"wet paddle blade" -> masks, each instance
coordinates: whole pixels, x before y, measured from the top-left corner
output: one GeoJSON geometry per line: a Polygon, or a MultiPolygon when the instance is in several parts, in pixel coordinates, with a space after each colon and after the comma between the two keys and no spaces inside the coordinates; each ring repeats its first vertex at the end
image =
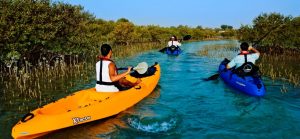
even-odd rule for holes
{"type": "Polygon", "coordinates": [[[140,74],[143,74],[147,72],[148,68],[148,64],[146,62],[142,62],[140,63],[135,67],[132,69],[135,70],[140,74]]]}
{"type": "Polygon", "coordinates": [[[203,79],[206,81],[214,80],[218,79],[219,75],[219,73],[215,74],[211,76],[209,78],[203,79]]]}
{"type": "Polygon", "coordinates": [[[187,40],[191,39],[191,35],[187,35],[183,37],[183,40],[187,40]]]}
{"type": "Polygon", "coordinates": [[[163,48],[160,50],[158,51],[164,53],[166,51],[166,47],[164,48],[163,48]]]}

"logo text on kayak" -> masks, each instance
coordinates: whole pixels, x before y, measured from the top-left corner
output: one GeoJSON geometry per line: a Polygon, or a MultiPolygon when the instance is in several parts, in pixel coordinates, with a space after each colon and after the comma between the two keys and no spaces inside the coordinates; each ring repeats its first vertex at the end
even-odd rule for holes
{"type": "Polygon", "coordinates": [[[74,126],[75,125],[80,123],[91,119],[91,116],[87,116],[80,118],[81,117],[76,117],[72,118],[73,122],[74,126]]]}
{"type": "Polygon", "coordinates": [[[247,86],[244,84],[239,82],[235,82],[239,85],[242,86],[247,86]]]}

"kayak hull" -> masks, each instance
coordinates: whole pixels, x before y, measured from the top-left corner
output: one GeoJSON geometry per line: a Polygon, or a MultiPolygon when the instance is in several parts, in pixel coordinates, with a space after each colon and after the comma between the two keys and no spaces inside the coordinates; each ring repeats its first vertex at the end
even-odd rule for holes
{"type": "Polygon", "coordinates": [[[177,49],[173,50],[172,51],[170,47],[169,46],[166,50],[166,54],[171,55],[178,55],[182,53],[182,50],[178,47],[177,49]]]}
{"type": "Polygon", "coordinates": [[[253,96],[264,96],[265,94],[265,87],[260,77],[256,78],[255,78],[251,76],[245,76],[244,78],[240,77],[236,74],[232,72],[232,70],[225,70],[227,62],[223,61],[219,66],[219,70],[218,71],[220,75],[220,76],[224,81],[226,83],[230,86],[248,95],[253,96]]]}
{"type": "MultiPolygon", "coordinates": [[[[151,93],[155,88],[160,78],[160,66],[157,64],[152,67],[156,70],[153,75],[146,77],[141,78],[142,82],[138,85],[133,87],[128,90],[117,92],[112,93],[106,92],[96,92],[95,88],[85,89],[87,90],[82,90],[51,103],[46,105],[29,113],[34,115],[33,119],[29,119],[32,117],[25,118],[21,120],[13,127],[12,132],[12,136],[15,138],[25,139],[28,138],[35,138],[63,128],[69,127],[105,118],[115,115],[131,107],[140,101],[151,93]]],[[[134,82],[138,79],[129,75],[125,77],[126,79],[134,82]]]]}

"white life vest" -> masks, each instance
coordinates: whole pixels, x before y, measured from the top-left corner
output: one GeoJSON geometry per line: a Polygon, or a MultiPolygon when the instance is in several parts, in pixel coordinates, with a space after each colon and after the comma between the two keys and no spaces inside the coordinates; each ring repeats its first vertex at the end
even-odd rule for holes
{"type": "Polygon", "coordinates": [[[169,41],[168,43],[168,47],[173,46],[171,45],[177,46],[175,47],[182,46],[180,45],[182,44],[177,41],[169,41]]]}
{"type": "Polygon", "coordinates": [[[97,83],[95,87],[97,92],[118,92],[119,90],[113,83],[110,78],[109,73],[109,64],[112,62],[108,60],[101,60],[96,63],[96,75],[97,83]]]}

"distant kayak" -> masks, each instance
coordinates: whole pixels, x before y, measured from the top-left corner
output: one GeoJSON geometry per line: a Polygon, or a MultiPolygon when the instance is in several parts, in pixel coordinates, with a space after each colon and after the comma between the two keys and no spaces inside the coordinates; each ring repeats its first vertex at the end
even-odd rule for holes
{"type": "Polygon", "coordinates": [[[166,54],[171,55],[178,55],[182,53],[182,50],[178,47],[167,47],[166,50],[166,54]]]}
{"type": "Polygon", "coordinates": [[[177,55],[181,54],[182,50],[180,48],[178,49],[172,50],[172,49],[168,47],[166,50],[166,54],[171,55],[177,55]]]}
{"type": "Polygon", "coordinates": [[[169,55],[178,55],[182,53],[182,49],[181,51],[180,47],[166,47],[158,51],[164,53],[165,53],[169,55]]]}
{"type": "Polygon", "coordinates": [[[141,78],[142,82],[138,85],[131,88],[127,90],[113,93],[100,92],[96,92],[95,88],[92,88],[76,92],[75,93],[44,106],[33,111],[27,114],[13,127],[12,132],[12,136],[15,138],[34,138],[39,137],[54,131],[60,129],[77,125],[101,119],[109,117],[117,114],[131,107],[140,101],[151,93],[155,88],[160,78],[160,67],[158,63],[148,68],[147,74],[139,74],[136,72],[126,76],[126,79],[130,81],[136,81],[136,78],[141,78]]]}
{"type": "Polygon", "coordinates": [[[228,62],[227,63],[224,59],[219,66],[219,70],[218,71],[220,74],[220,76],[225,82],[226,83],[232,87],[242,92],[252,96],[264,96],[265,94],[265,87],[260,77],[257,77],[255,78],[251,76],[247,76],[241,77],[234,73],[230,70],[226,70],[226,65],[228,62]]]}

